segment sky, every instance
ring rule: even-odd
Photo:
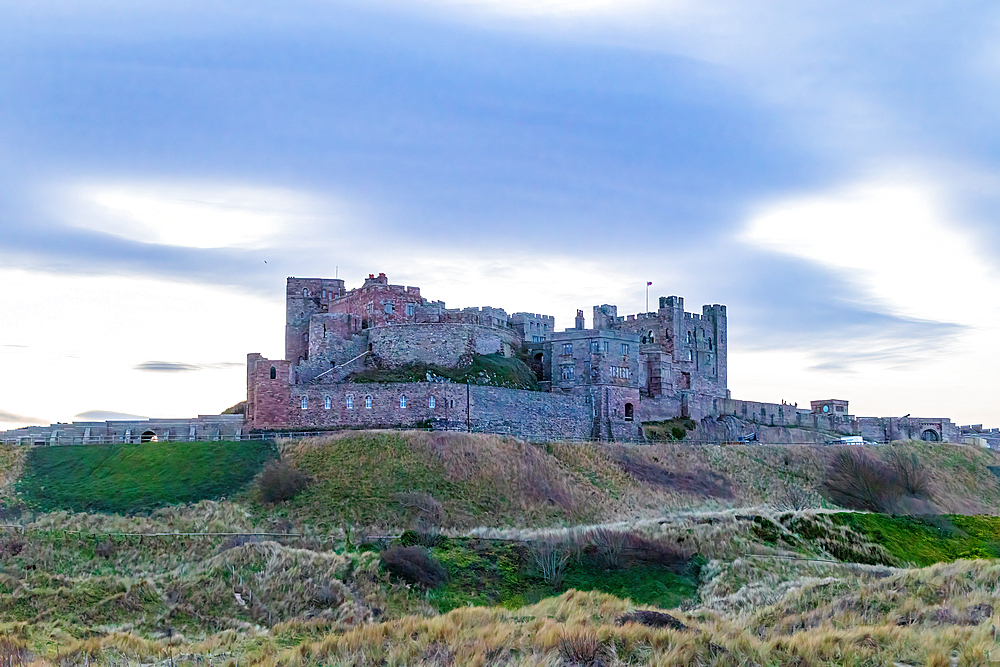
[[[158,2],[39,0],[30,3],[0,2],[0,422],[0,428],[119,416],[178,417],[217,413],[245,398],[245,354],[282,357],[285,277],[342,277],[350,289],[378,271],[452,307],[490,306],[555,315],[557,328],[570,327],[575,309],[617,303],[620,314],[642,312],[662,295],[681,295],[691,312],[710,302],[728,305],[729,385],[734,398],[775,402],[841,398],[860,416],[945,416],[958,422],[1000,426],[997,397],[1000,275],[1000,4],[985,2],[867,2],[636,0],[382,0]]]

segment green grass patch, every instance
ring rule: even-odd
[[[841,513],[830,516],[835,523],[847,526],[883,547],[903,562],[911,562],[921,567],[940,562],[948,562],[961,558],[1000,558],[1000,517],[992,516],[943,515],[928,517],[891,516],[880,514],[852,513]]]
[[[637,604],[652,605],[668,609],[678,607],[684,600],[693,598],[697,593],[699,560],[681,575],[665,567],[641,563],[609,570],[602,566],[597,559],[587,554],[572,558],[567,566],[561,585],[555,588],[545,582],[533,566],[529,545],[522,543],[509,543],[470,539],[451,539],[430,551],[449,573],[448,582],[428,592],[428,599],[441,613],[466,605],[483,606],[501,605],[512,610],[570,589],[603,592],[630,599]]]
[[[26,455],[24,474],[16,487],[26,503],[43,511],[69,510],[126,513],[149,510],[171,504],[191,502],[235,494],[244,489],[267,461],[277,455],[274,445],[265,441],[219,442],[155,442],[139,444],[91,445],[31,448]]]
[[[381,383],[416,382],[445,379],[456,383],[494,386],[528,390],[538,390],[536,374],[518,357],[506,357],[498,353],[486,355],[474,354],[470,365],[458,368],[448,368],[430,364],[417,363],[391,369],[371,368],[349,375],[348,380],[360,383]]]

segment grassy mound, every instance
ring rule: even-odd
[[[288,515],[308,522],[338,526],[348,523],[396,527],[423,524],[453,527],[488,525],[549,525],[555,522],[577,523],[594,521],[607,495],[584,477],[575,475],[542,448],[504,437],[440,432],[361,432],[303,441],[286,452],[288,460],[315,480],[312,485],[289,502]]]
[[[348,380],[361,383],[412,382],[425,381],[429,378],[445,379],[456,383],[485,385],[530,390],[538,390],[536,374],[520,359],[495,353],[487,355],[474,354],[470,365],[457,368],[447,368],[431,364],[417,363],[390,369],[371,368],[349,375]]]
[[[170,504],[192,502],[234,494],[245,488],[266,462],[277,454],[273,445],[262,441],[220,442],[176,442],[111,445],[91,445],[56,447],[34,447],[27,451],[23,476],[16,486],[23,500],[31,506],[44,511],[64,510],[113,512],[122,513],[148,510]]]

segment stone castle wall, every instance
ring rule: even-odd
[[[366,331],[374,364],[389,368],[420,362],[447,367],[460,367],[471,363],[473,354],[486,354],[500,353],[510,357],[520,345],[520,340],[514,330],[487,326],[463,324],[406,324],[393,326],[377,327]]]

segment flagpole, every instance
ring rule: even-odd
[[[648,305],[648,295],[649,281],[647,281],[646,290],[646,308],[645,312],[647,313],[649,312]]]

